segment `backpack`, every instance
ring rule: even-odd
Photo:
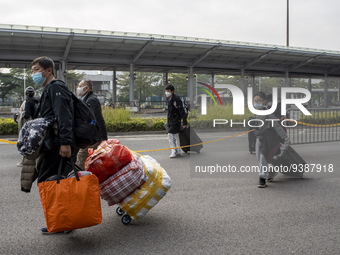
[[[101,141],[101,137],[99,127],[96,120],[95,116],[92,110],[86,103],[79,99],[72,93],[72,96],[74,108],[74,128],[75,142],[79,148],[85,148],[98,142]]]

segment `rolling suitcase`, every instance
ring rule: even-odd
[[[198,136],[194,130],[193,128],[188,127],[179,133],[180,144],[181,148],[183,146],[198,144],[200,145],[198,145],[187,147],[182,148],[182,150],[186,153],[189,151],[194,151],[198,153],[200,153],[200,151],[203,147],[202,143],[202,141]]]
[[[276,157],[274,157],[274,159],[272,163],[274,166],[282,166],[282,170],[280,171],[282,174],[294,177],[303,178],[304,171],[306,163],[298,153],[290,146],[288,146],[287,150],[281,154]],[[286,166],[286,168],[283,167]]]
[[[248,133],[248,141],[249,151],[252,155],[253,154],[255,153],[256,139],[255,131],[253,131]],[[249,117],[248,120],[254,119],[254,117]],[[251,127],[250,126],[249,130],[255,129]]]
[[[255,153],[255,149],[256,141],[255,131],[252,131],[248,133],[248,139],[249,147],[249,151],[252,155],[253,154]]]

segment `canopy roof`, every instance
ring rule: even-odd
[[[134,71],[157,72],[187,72],[189,67],[193,67],[195,73],[238,74],[243,70],[248,75],[283,75],[289,72],[290,76],[308,77],[313,76],[340,76],[340,52],[314,49],[281,46],[196,38],[149,34],[75,29],[9,25],[0,25],[0,67],[14,68],[19,67],[30,67],[30,62],[35,58],[41,56],[50,56],[56,63],[65,62],[67,69],[90,70],[106,70],[129,71],[130,65],[134,64]]]

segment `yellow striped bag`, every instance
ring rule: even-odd
[[[144,156],[140,156],[143,162],[143,169],[146,176],[146,182],[142,186],[127,197],[121,202],[121,209],[127,213],[132,219],[138,219],[146,215],[149,210],[153,207],[165,196],[166,192],[170,189],[171,185],[171,180],[166,172],[160,165],[156,160],[149,156]]]

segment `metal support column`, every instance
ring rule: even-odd
[[[130,105],[134,106],[134,64],[130,64],[130,75],[129,79],[130,77],[129,92],[129,99]]]
[[[54,71],[54,74],[56,75],[54,75],[56,79],[59,79],[61,76],[60,71],[61,73],[61,65],[59,62],[58,68],[56,67]]]
[[[256,88],[255,75],[252,76],[252,81],[251,85],[253,90],[253,95],[255,95],[257,93]]]
[[[193,73],[193,68],[194,67],[190,66],[188,72],[188,94],[189,100],[191,107],[194,107],[195,106],[194,93],[194,83],[193,78],[194,80]]]
[[[329,80],[327,72],[325,75],[325,80],[324,95],[324,107],[326,107],[327,109],[328,105],[328,92]]]
[[[240,89],[241,89],[246,99],[247,97],[247,89],[245,85],[245,76],[244,78],[245,74],[245,70],[243,69],[241,69],[240,85]]]
[[[117,74],[116,70],[113,70],[113,81],[112,85],[113,83],[112,92],[112,105],[115,106],[117,99]]]
[[[164,72],[163,75],[163,85],[164,87],[162,91],[160,91],[160,95],[163,100],[162,99],[163,109],[167,109],[166,108],[168,102],[167,101],[166,95],[165,97],[164,92],[166,86],[172,82],[169,82],[169,77],[168,72]]]
[[[215,85],[215,76],[213,72],[211,75],[211,85],[214,89]]]
[[[61,62],[64,64],[62,64],[63,66],[62,75],[62,79],[67,85],[67,62],[65,61]]]
[[[59,70],[57,72],[57,79],[59,79],[65,82],[66,84],[66,63],[65,61],[61,61],[59,64]]]
[[[169,82],[168,81],[168,72],[165,72],[163,75],[164,79],[163,77],[163,83],[165,88],[167,86]]]
[[[285,75],[285,85],[283,86],[287,87],[291,87],[291,81],[289,76],[289,72],[286,72]]]
[[[311,93],[312,95],[312,85],[311,78],[309,78],[308,83],[308,89]],[[313,103],[312,100],[309,100],[308,105],[308,107],[312,107]]]
[[[23,100],[25,100],[26,93],[25,95],[26,87],[26,68],[24,68],[24,73],[23,71],[24,79],[24,87],[23,96]]]
[[[289,44],[289,0],[287,0],[287,8],[286,12],[287,10],[286,23],[286,45],[288,48]]]

